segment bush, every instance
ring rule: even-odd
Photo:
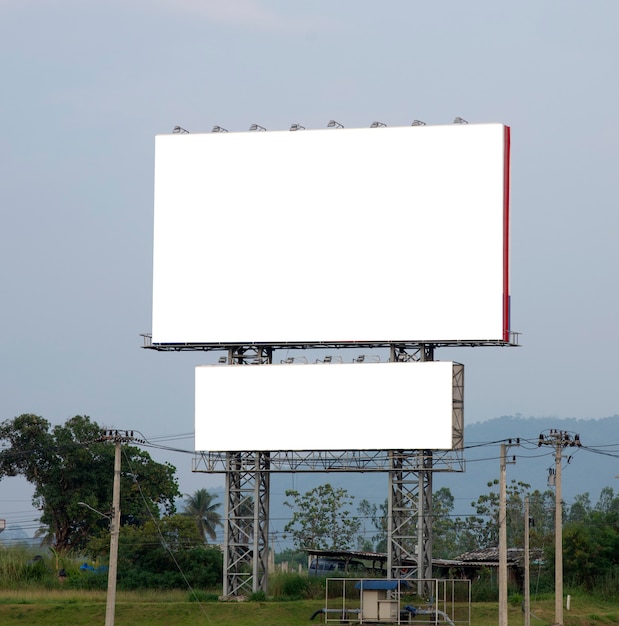
[[[306,598],[309,591],[309,582],[307,578],[299,575],[294,575],[289,577],[284,581],[283,588],[283,594],[284,596],[297,599]]]
[[[276,598],[289,599],[308,599],[313,597],[313,588],[308,578],[302,575],[287,573],[279,573],[270,577],[269,584],[270,595]],[[322,592],[324,595],[324,586],[322,586]]]
[[[523,601],[523,596],[519,593],[511,593],[509,596],[508,600],[510,604],[514,606],[518,606],[522,605]]]
[[[253,592],[249,597],[249,601],[256,602],[262,602],[266,601],[266,595],[264,591],[260,590],[259,591]]]
[[[188,596],[188,602],[197,602],[201,603],[208,602],[219,602],[219,595],[215,593],[211,593],[195,590],[190,592]]]

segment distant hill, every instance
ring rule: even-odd
[[[550,446],[536,447],[539,435],[553,429],[566,431],[580,435],[582,448],[564,448],[562,470],[562,493],[564,501],[569,504],[576,495],[589,492],[592,503],[596,502],[603,487],[611,487],[619,491],[619,481],[615,478],[619,473],[619,415],[596,420],[588,419],[527,418],[507,416],[483,422],[471,424],[465,427],[465,450],[466,470],[464,474],[437,474],[434,481],[434,488],[449,487],[456,498],[458,513],[472,514],[470,504],[479,494],[488,492],[487,482],[499,476],[500,443],[489,444],[510,438],[520,438],[522,445],[508,448],[508,457],[516,455],[516,462],[507,466],[506,475],[509,483],[512,479],[530,484],[532,489],[548,490],[548,469],[555,466],[554,449]]]

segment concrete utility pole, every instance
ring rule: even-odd
[[[525,626],[530,626],[530,554],[529,537],[530,523],[529,502],[529,498],[528,494],[525,498],[524,521],[524,615],[524,622]]]
[[[563,564],[562,541],[562,479],[561,475],[562,451],[564,447],[573,446],[581,447],[579,434],[573,436],[566,432],[552,429],[548,435],[539,434],[538,448],[542,445],[550,445],[555,447],[555,625],[563,626]]]
[[[110,549],[106,606],[105,626],[114,626],[115,620],[115,611],[117,576],[118,550],[121,517],[120,506],[121,449],[122,443],[133,439],[133,435],[126,432],[123,435],[122,431],[104,431],[101,439],[114,441],[115,445],[113,491],[112,511],[110,523]]]
[[[507,626],[508,622],[507,607],[508,584],[507,565],[507,535],[506,502],[506,468],[507,462],[506,455],[507,447],[513,445],[511,438],[508,444],[501,443],[500,472],[499,513],[499,626]],[[515,445],[519,445],[519,440],[516,440]],[[511,462],[515,463],[515,456]]]

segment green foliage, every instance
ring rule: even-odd
[[[488,569],[482,569],[477,580],[475,582],[471,587],[471,595],[473,602],[493,602],[498,601],[498,587],[491,573]]]
[[[292,600],[319,598],[324,598],[325,592],[325,581],[323,577],[313,577],[309,578],[304,575],[300,575],[292,573],[280,572],[269,576],[269,594],[275,600],[287,601]]]
[[[386,552],[387,548],[387,537],[388,519],[387,517],[388,505],[386,501],[378,507],[374,504],[363,498],[358,505],[358,511],[361,533],[357,540],[357,548],[362,551],[369,551]],[[371,535],[368,526],[369,522],[372,526],[375,534]]]
[[[53,579],[53,565],[50,559],[47,555],[40,555],[28,549],[19,547],[13,548],[0,548],[0,588],[14,588],[22,583],[40,585],[44,582],[46,578]]]
[[[518,593],[513,593],[509,594],[508,599],[509,603],[515,606],[519,606],[522,605],[523,599],[523,598],[522,594]]]
[[[287,598],[299,599],[308,597],[310,586],[308,578],[304,576],[294,574],[286,576],[283,582],[281,595]]]
[[[183,515],[186,515],[194,519],[201,534],[206,541],[207,536],[212,540],[216,540],[216,531],[217,527],[222,525],[221,516],[216,510],[222,504],[213,502],[217,497],[217,495],[209,493],[204,487],[195,491],[193,495],[187,495]]]
[[[203,591],[198,590],[194,590],[187,595],[189,602],[196,602],[200,603],[209,602],[219,602],[219,595],[216,593],[211,593]]]
[[[307,555],[304,551],[288,548],[287,548],[276,554],[274,560],[275,564],[288,563],[292,567],[297,567],[300,565],[303,567],[307,567],[307,563],[308,559]]]
[[[120,589],[183,589],[188,587],[210,588],[222,582],[223,555],[219,549],[206,547],[194,520],[182,515],[174,515],[147,522],[142,526],[123,526],[119,538],[118,569],[118,585]]]
[[[585,590],[593,590],[599,587],[602,580],[608,582],[610,577],[616,574],[619,567],[619,497],[615,497],[612,488],[605,488],[596,507],[591,507],[588,494],[576,498],[567,516],[569,520],[563,530],[563,558],[564,576],[575,585],[582,585]]]
[[[294,510],[291,521],[284,528],[285,536],[291,536],[296,547],[301,550],[314,549],[336,549],[346,550],[351,548],[355,535],[360,527],[359,520],[351,515],[350,507],[354,499],[345,489],[341,488],[334,489],[329,483],[315,488],[303,495],[294,490],[286,490],[286,496],[292,498],[292,504],[287,500],[284,504]]]
[[[498,487],[499,481],[495,479],[487,484],[491,490],[486,494],[480,495],[476,501],[472,503],[476,514],[466,519],[462,527],[463,533],[467,539],[467,549],[475,549],[498,546],[499,524],[499,493],[493,489]],[[507,542],[510,547],[521,545],[524,534],[524,497],[529,493],[530,485],[519,481],[512,480],[510,484],[506,485],[506,498]]]
[[[436,491],[433,495],[433,499],[432,503],[433,509],[433,553],[438,558],[452,558],[462,551],[458,543],[458,527],[451,515],[454,504],[454,498],[449,488],[443,487]]]
[[[110,522],[93,511],[109,512],[112,499],[114,456],[114,446],[100,440],[101,428],[87,416],[76,416],[53,428],[48,421],[36,415],[25,414],[0,424],[0,441],[4,445],[0,451],[0,477],[21,475],[34,485],[33,505],[40,510],[44,537],[60,551],[81,551],[92,536],[108,528]],[[152,516],[159,516],[160,508],[169,514],[174,512],[174,498],[180,495],[175,477],[175,468],[169,464],[155,463],[147,453],[134,446],[123,446],[123,463],[121,479],[121,509],[124,523],[137,523]]]
[[[264,591],[260,590],[259,591],[253,592],[249,597],[249,601],[256,602],[262,602],[266,601],[266,595]]]

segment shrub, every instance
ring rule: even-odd
[[[188,602],[197,602],[201,603],[206,602],[218,602],[219,598],[219,595],[215,593],[211,593],[198,590],[194,590],[188,594]]]
[[[259,591],[253,592],[249,597],[249,601],[256,602],[262,602],[266,601],[266,595],[264,591],[260,590]]]

